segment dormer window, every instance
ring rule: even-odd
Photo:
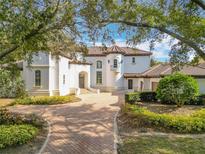
[[[135,63],[135,57],[132,57],[132,63]]]
[[[102,67],[102,61],[98,60],[96,65],[97,69],[101,69]]]
[[[119,67],[118,66],[118,60],[116,59],[114,59],[113,66],[115,68]]]

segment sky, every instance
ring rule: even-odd
[[[171,47],[170,46],[170,37],[168,37],[165,39],[160,43],[156,43],[154,50],[151,51],[153,54],[153,58],[156,60],[160,61],[165,62],[169,61],[169,52]],[[126,44],[126,34],[119,34],[117,31],[117,30],[119,26],[116,24],[112,24],[108,27],[111,32],[112,30],[112,37],[115,41],[115,44],[121,47],[125,47],[129,45]],[[150,50],[149,42],[146,42],[139,44],[133,47],[140,49],[148,51],[150,51]],[[85,36],[83,42],[87,42],[85,43],[89,46],[93,46],[93,42],[90,42],[88,38],[88,37]],[[102,45],[102,41],[100,39],[95,42],[96,47],[97,46],[101,46]],[[103,42],[108,46],[110,45],[110,43]]]

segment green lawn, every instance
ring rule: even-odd
[[[118,150],[120,154],[204,154],[205,152],[205,139],[203,138],[194,138],[196,139],[190,138],[174,138],[154,136],[142,136],[140,137],[136,137],[124,138],[123,141],[123,145],[120,145]]]

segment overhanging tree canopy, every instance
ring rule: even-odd
[[[91,33],[97,33],[98,29],[105,28],[108,24],[115,23],[120,24],[119,32],[127,32],[128,40],[135,44],[146,41],[150,41],[152,46],[155,42],[159,42],[168,35],[175,39],[179,40],[172,47],[171,55],[173,59],[173,62],[177,62],[181,60],[185,62],[189,60],[188,54],[194,51],[196,56],[199,56],[205,59],[205,12],[204,8],[205,4],[204,1],[200,0],[148,0],[144,1],[140,0],[125,0],[121,1],[111,0],[93,0],[86,9],[94,10],[95,17],[91,18],[87,18],[87,22],[95,28],[95,31],[92,30]],[[183,55],[185,58],[177,58],[176,59],[177,55]],[[87,17],[92,16],[89,13]]]
[[[86,4],[81,1],[77,2],[70,0],[6,0],[2,0],[0,3],[0,39],[0,63],[2,63],[19,60],[40,50],[48,50],[52,52],[57,52],[69,50],[80,50],[83,46],[80,44],[76,44],[76,38],[80,37],[81,32],[79,28],[80,25],[79,20],[81,18],[80,13],[80,6]]]

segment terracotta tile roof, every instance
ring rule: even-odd
[[[91,63],[78,61],[74,60],[72,61],[70,61],[69,64],[73,64],[84,65],[93,65]]]
[[[126,56],[147,56],[152,55],[152,53],[147,51],[142,50],[134,48],[125,47],[121,47],[114,45],[114,46],[106,48],[104,47],[90,47],[88,50],[88,52],[86,56],[106,56],[107,54],[114,53],[118,53],[122,54]]]
[[[126,78],[157,78],[162,77],[168,75],[170,75],[172,72],[172,68],[170,64],[161,64],[157,65],[144,72],[140,73],[125,73],[124,76]],[[196,66],[184,66],[180,72],[191,76],[200,78],[201,77],[205,77],[205,63],[203,63]]]
[[[201,64],[197,66],[184,66],[182,70],[179,72],[196,77],[205,77],[205,63],[204,63],[202,64]],[[172,70],[170,69],[166,71],[161,73],[161,77],[162,76],[170,75]]]

